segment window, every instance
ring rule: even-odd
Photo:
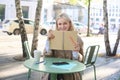
[[[111,16],[111,13],[109,13],[109,16]]]
[[[96,18],[96,21],[99,21],[99,18]]]
[[[26,24],[28,24],[35,25],[33,24],[35,23],[30,20],[24,20],[25,25]]]
[[[91,22],[92,21],[95,19],[91,18]]]
[[[119,21],[120,23],[120,18]]]
[[[116,12],[118,12],[118,9],[116,9]]]
[[[0,18],[2,22],[3,20],[4,18],[5,20],[5,5],[1,5],[0,3]]]
[[[110,19],[111,22],[115,22],[115,19]]]
[[[96,13],[96,16],[98,16],[98,13]]]
[[[17,20],[15,20],[13,21],[19,23],[19,21]]]
[[[23,13],[23,17],[26,18],[28,18],[28,14],[29,8],[28,6],[22,6]]]
[[[111,9],[109,9],[109,12],[111,12]]]
[[[114,13],[112,13],[112,16],[114,16]]]

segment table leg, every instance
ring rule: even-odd
[[[31,69],[29,69],[28,74],[28,80],[30,79],[31,75]]]
[[[50,80],[56,80],[57,78],[57,74],[50,74]]]

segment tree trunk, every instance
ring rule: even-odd
[[[116,41],[113,51],[113,54],[111,55],[115,56],[116,54],[119,43],[120,37],[120,28],[119,28],[118,32],[117,36],[118,34]]]
[[[24,22],[22,18],[22,12],[20,4],[20,0],[15,0],[16,12],[17,17],[19,21],[19,25],[21,38],[22,46],[23,52],[23,56],[24,58],[28,56],[27,55],[25,52],[24,43],[24,41],[28,40],[27,37],[26,31],[25,28]]]
[[[89,34],[90,31],[89,29],[90,27],[90,23],[89,25],[90,21],[90,0],[88,0],[88,27],[87,32],[87,36],[90,36],[90,32]]]
[[[34,30],[32,44],[31,53],[33,57],[33,51],[37,49],[38,44],[38,40],[39,26],[40,18],[42,6],[42,0],[38,0],[38,2],[36,10],[35,22],[34,26]]]
[[[104,25],[105,32],[104,35],[104,39],[105,43],[106,53],[107,56],[111,56],[111,50],[109,41],[108,28],[108,19],[107,6],[107,0],[103,0],[103,13],[104,17],[103,15]]]

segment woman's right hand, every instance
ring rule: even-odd
[[[49,40],[54,38],[55,36],[53,34],[53,30],[49,30],[48,34],[48,38]]]

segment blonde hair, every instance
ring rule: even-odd
[[[73,31],[74,29],[73,23],[72,22],[68,15],[65,13],[61,13],[61,14],[57,16],[56,21],[56,30],[58,30],[58,27],[57,22],[60,18],[64,18],[65,20],[69,21],[70,25],[70,27],[68,31]]]

